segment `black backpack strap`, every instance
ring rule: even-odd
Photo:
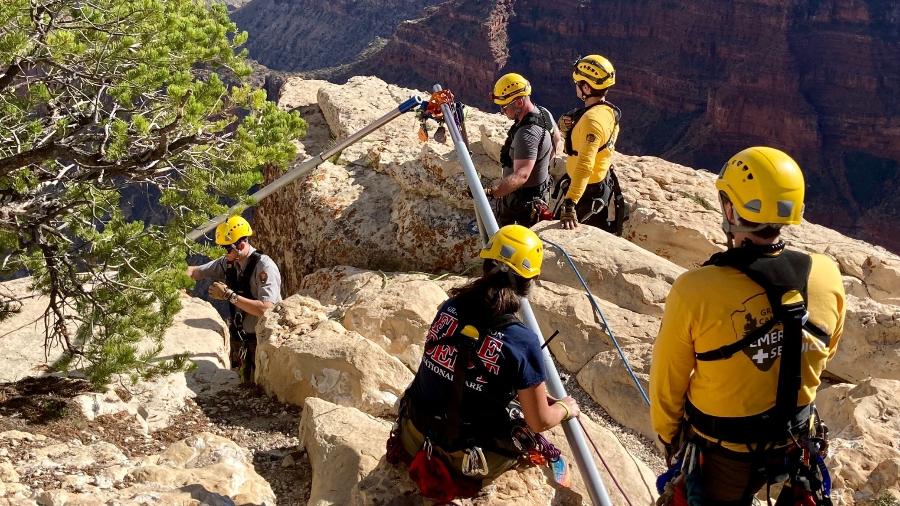
[[[772,318],[761,326],[748,333],[740,340],[730,344],[722,346],[713,350],[696,353],[695,358],[700,361],[711,361],[727,359],[755,342],[771,330],[777,322],[776,318]]]
[[[500,162],[502,167],[513,167],[513,161],[510,154],[513,142],[518,130],[524,127],[532,125],[537,125],[541,127],[542,131],[538,146],[538,152],[536,155],[536,164],[541,158],[540,149],[547,132],[552,132],[553,126],[552,122],[548,119],[549,111],[539,106],[535,106],[535,110],[527,114],[518,122],[511,126],[507,133],[507,137],[500,151]],[[552,147],[548,154],[552,152]]]
[[[612,109],[614,116],[614,125],[612,131],[604,144],[598,148],[598,152],[602,151],[608,147],[613,141],[613,136],[615,132],[616,127],[619,125],[621,117],[621,111],[618,107],[613,104],[609,102],[603,102],[602,105],[606,105]]]
[[[605,105],[611,108],[614,114],[614,126],[609,138],[606,141],[598,150],[599,152],[607,148],[612,140],[612,135],[621,118],[621,110],[616,106],[609,102],[604,101],[566,113],[572,120],[572,127],[566,132],[564,152],[570,156],[577,156],[578,152],[574,148],[572,138],[574,127],[587,111],[596,106]]]
[[[613,224],[613,231],[616,236],[621,236],[624,229],[624,222],[628,220],[629,214],[624,200],[624,196],[616,173],[612,164],[609,168],[608,177],[610,180],[612,191],[612,201],[615,211],[615,220]]]
[[[797,408],[798,395],[802,384],[801,369],[803,330],[809,319],[806,306],[807,286],[812,264],[812,257],[804,253],[786,250],[777,255],[761,255],[753,247],[743,247],[729,250],[712,256],[705,265],[729,266],[737,269],[761,287],[765,292],[774,315],[767,323],[751,332],[737,342],[696,355],[698,360],[715,360],[727,358],[764,336],[778,322],[782,322],[784,333],[775,406],[772,414],[776,421],[776,426],[788,428],[788,422]],[[820,334],[825,333],[817,329]]]
[[[452,447],[457,445],[462,425],[461,413],[462,409],[462,401],[467,373],[471,362],[476,368],[485,369],[484,364],[479,360],[473,360],[473,356],[487,336],[494,331],[506,328],[515,324],[522,324],[515,315],[507,314],[498,316],[484,324],[481,329],[472,325],[460,325],[455,333],[447,338],[456,349],[456,355],[453,373],[453,385],[447,406],[446,417],[443,433],[444,439],[443,443]],[[477,337],[468,336],[463,333],[466,328],[472,326],[478,331]],[[436,341],[444,341],[443,338]]]
[[[235,262],[225,268],[225,282],[227,286],[241,296],[248,298],[253,298],[250,287],[250,283],[254,271],[262,254],[258,249],[249,256],[246,267],[239,276]],[[243,332],[242,326],[240,321],[243,317],[243,312],[234,305],[230,303],[228,305],[231,321],[235,326],[238,331]]]
[[[252,253],[249,257],[246,265],[238,279],[238,286],[232,289],[242,296],[252,298],[250,287],[250,282],[256,267],[263,253],[257,250]]]

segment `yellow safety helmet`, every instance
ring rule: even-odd
[[[805,185],[801,169],[791,157],[780,150],[768,147],[751,147],[739,152],[726,162],[720,172],[716,181],[716,188],[725,194],[732,203],[737,214],[746,221],[762,224],[796,225],[801,223],[804,207]]]
[[[241,216],[235,215],[228,218],[225,222],[221,223],[216,227],[215,234],[215,242],[219,245],[224,246],[233,244],[243,237],[253,236],[253,232],[249,222]]]
[[[497,231],[480,253],[481,258],[494,260],[508,267],[521,277],[529,279],[540,275],[543,256],[543,244],[539,237],[531,230],[520,225],[506,225]]]
[[[491,98],[496,105],[505,106],[517,98],[531,95],[532,88],[528,80],[521,75],[516,73],[508,73],[499,78],[494,86]]]
[[[572,77],[574,82],[586,82],[592,89],[601,90],[611,87],[615,84],[615,69],[609,60],[602,56],[594,54],[579,58],[574,65]]]

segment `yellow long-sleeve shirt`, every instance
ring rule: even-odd
[[[697,361],[694,353],[710,351],[739,340],[749,331],[760,326],[771,318],[772,310],[764,291],[742,273],[731,267],[705,266],[682,274],[675,282],[667,298],[663,319],[653,350],[650,379],[651,419],[653,427],[663,440],[671,442],[676,435],[683,415],[686,398],[704,414],[721,417],[741,417],[759,414],[773,407],[775,403],[781,347],[782,325],[778,324],[758,342],[724,360]],[[831,336],[828,346],[805,331],[801,366],[802,384],[797,406],[813,403],[825,363],[834,356],[844,325],[845,297],[841,275],[835,263],[826,256],[814,254],[808,285],[807,306],[811,322]],[[726,443],[727,448],[737,451],[747,451],[746,446]]]
[[[615,143],[619,130],[615,112],[611,107],[603,104],[589,108],[573,127],[571,134],[572,147],[578,154],[568,156],[566,162],[566,169],[571,181],[566,197],[577,203],[585,191],[586,185],[600,182],[605,178],[610,167]],[[603,144],[608,144],[602,151],[597,152]]]

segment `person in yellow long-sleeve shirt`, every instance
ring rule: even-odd
[[[755,147],[741,151],[724,165],[716,182],[730,249],[713,256],[704,266],[682,274],[672,286],[652,356],[650,386],[652,424],[666,450],[668,464],[683,463],[680,476],[672,481],[672,490],[708,504],[749,505],[762,485],[788,480],[778,504],[829,504],[823,472],[817,465],[826,432],[812,405],[827,362],[834,357],[844,326],[845,297],[840,270],[830,257],[785,249],[779,229],[801,223],[805,188],[801,168],[786,154],[773,148]]]
[[[612,166],[612,156],[619,131],[621,111],[606,99],[607,91],[615,82],[615,71],[609,60],[599,55],[590,55],[576,60],[573,71],[573,78],[578,98],[584,101],[584,107],[567,113],[561,117],[560,130],[565,132],[566,174],[557,185],[553,195],[563,200],[558,215],[564,229],[574,229],[579,222],[598,227],[618,235],[622,234],[622,225],[627,217],[621,189]]]

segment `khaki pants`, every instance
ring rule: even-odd
[[[425,439],[423,435],[408,418],[401,418],[400,429],[400,439],[404,449],[409,456],[414,456],[422,448]],[[497,453],[483,450],[489,474],[480,479],[487,480],[492,480],[504,472],[514,467],[519,461]],[[432,456],[438,456],[444,460],[452,471],[459,476],[465,476],[461,473],[464,451],[446,452],[437,446],[433,446]]]

